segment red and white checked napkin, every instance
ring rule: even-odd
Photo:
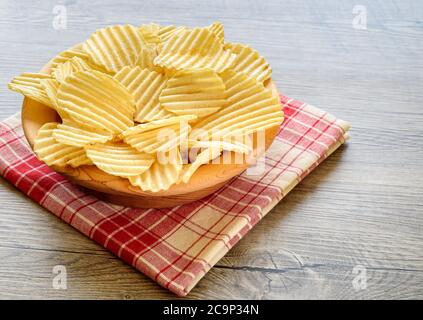
[[[162,286],[181,296],[186,295],[216,262],[220,259],[296,185],[313,169],[344,142],[350,125],[323,111],[309,105],[281,96],[286,118],[274,142],[266,153],[265,170],[259,175],[252,175],[245,172],[232,180],[217,192],[201,200],[178,207],[166,209],[137,209],[112,205],[96,198],[70,182],[37,159],[25,139],[18,114],[0,123],[0,174],[32,199],[48,210],[157,282]]]

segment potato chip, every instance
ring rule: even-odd
[[[249,134],[262,129],[278,126],[282,123],[283,119],[282,105],[280,103],[279,98],[271,89],[267,89],[260,83],[244,74],[229,70],[221,75],[226,88],[226,92],[227,106],[221,109],[217,112],[205,118],[201,119],[194,125],[190,138],[198,140],[199,138],[203,139],[207,136],[221,137],[243,135]],[[206,131],[206,135],[198,129]]]
[[[49,78],[45,78],[40,80],[40,84],[50,101],[51,102],[51,106],[56,110],[58,110],[57,92],[60,84],[54,79]]]
[[[51,102],[52,106],[57,112],[62,119],[68,118],[68,116],[65,112],[65,111],[59,108],[58,104],[57,95],[60,84],[58,83],[56,79],[41,79],[40,82],[41,86],[42,86]]]
[[[123,139],[125,142],[141,152],[145,152],[151,154],[159,152],[165,152],[181,144],[181,141],[187,138],[189,131],[189,127],[186,126],[182,127],[176,124],[170,126],[149,130],[141,133],[135,134],[127,134]]]
[[[224,28],[223,24],[217,21],[216,21],[208,27],[210,31],[216,35],[221,41],[223,44],[224,40]]]
[[[41,80],[46,79],[52,78],[47,74],[35,73],[23,73],[19,76],[15,76],[12,80],[8,85],[8,88],[13,91],[20,93],[27,97],[39,102],[54,109],[55,109],[55,104],[51,101],[44,88],[41,84]]]
[[[76,49],[72,48],[74,49],[69,49],[64,51],[60,53],[54,58],[51,61],[51,69],[54,70],[58,65],[66,62],[74,57],[78,57],[83,60],[87,62],[90,61],[89,55],[81,49]]]
[[[227,47],[231,48],[232,52],[236,53],[236,58],[231,68],[236,71],[244,73],[256,79],[260,82],[263,82],[271,77],[272,70],[269,64],[259,53],[248,46],[240,44],[226,44],[226,48]]]
[[[154,60],[157,55],[156,49],[155,49],[148,47],[144,47],[139,53],[136,63],[136,65],[143,69],[147,68],[153,71],[160,72],[160,73],[164,70],[159,66],[154,65]]]
[[[168,126],[176,124],[178,124],[178,125],[182,123],[195,121],[198,118],[194,115],[185,115],[181,116],[174,116],[169,118],[163,119],[158,119],[147,123],[143,123],[136,126],[130,128],[121,134],[122,137],[129,135],[141,133],[151,130]]]
[[[186,30],[188,30],[188,28],[183,26],[172,26],[174,25],[167,26],[163,26],[161,27],[157,25],[152,23],[152,24],[148,25],[144,25],[147,26],[154,25],[155,27],[159,27],[158,34],[161,41],[164,42],[177,33]],[[213,33],[220,39],[223,44],[224,41],[224,28],[223,24],[217,21],[209,25],[208,29]]]
[[[92,70],[92,69],[88,63],[84,60],[78,57],[73,57],[67,61],[57,66],[52,73],[52,74],[56,80],[60,83],[64,82],[66,78],[74,73],[81,71],[83,71]]]
[[[159,53],[154,62],[158,65],[170,69],[174,69],[178,70],[191,68],[192,69],[208,68],[217,72],[221,72],[229,68],[232,64],[236,56],[229,50],[225,50],[219,38],[207,28],[196,28],[191,30],[184,30],[170,37],[170,39],[161,46]]]
[[[157,120],[147,123],[138,125],[129,129],[122,133],[122,137],[124,141],[138,150],[144,152],[150,153],[165,152],[180,145],[182,141],[187,138],[190,128],[188,122],[197,118],[194,116],[180,116],[161,120]]]
[[[84,149],[81,149],[78,153],[73,156],[73,158],[68,161],[67,164],[74,168],[84,165],[93,165],[93,162],[87,157],[86,152]]]
[[[163,74],[146,69],[142,69],[139,67],[124,67],[113,77],[125,86],[135,99],[135,103],[136,109],[134,117],[135,121],[140,122],[146,122],[154,120],[167,118],[172,116],[172,114],[162,107],[159,102],[159,96],[165,86],[167,79]]]
[[[213,70],[207,69],[189,69],[177,71],[174,75],[167,83],[159,98],[160,103],[165,109],[178,115],[186,115],[193,114],[200,118],[213,113],[217,111],[226,104],[225,95],[225,87],[221,78]]]
[[[104,67],[108,71],[116,73],[125,66],[135,66],[140,50],[147,45],[141,34],[137,28],[131,25],[115,25],[98,30],[89,37],[90,38],[83,43],[83,50],[88,53],[92,60],[97,64]]]
[[[91,164],[91,162],[86,156],[85,151],[83,148],[66,145],[56,141],[53,136],[54,131],[59,124],[54,122],[52,123],[47,123],[40,128],[34,143],[34,151],[37,155],[39,159],[43,161],[50,166],[54,165],[62,168],[68,164],[74,167],[87,164]]]
[[[199,153],[194,161],[190,164],[184,165],[178,181],[180,184],[180,182],[187,183],[195,172],[204,164],[208,163],[212,160],[220,156],[221,152],[222,151],[220,146],[213,146],[211,147],[206,149]]]
[[[58,65],[51,73],[54,78],[60,83],[64,81],[66,77],[74,73],[73,67],[71,62],[73,58],[63,63]],[[79,70],[82,71],[84,70]]]
[[[151,46],[155,46],[161,42],[160,36],[159,35],[160,27],[159,25],[154,23],[149,23],[151,24],[144,24],[139,27],[139,30],[141,34],[147,45]]]
[[[83,147],[88,144],[100,143],[104,143],[108,141],[113,139],[113,135],[109,132],[100,130],[93,128],[82,126],[67,120],[65,120],[64,123],[58,125],[54,131],[53,136],[58,142],[65,144],[79,147]]]
[[[158,35],[162,43],[166,42],[167,41],[173,36],[183,31],[187,30],[187,28],[183,26],[175,26],[171,25],[169,26],[161,26],[158,32]]]
[[[129,180],[132,185],[140,187],[144,191],[148,191],[157,192],[161,190],[167,190],[170,186],[174,184],[178,181],[179,175],[182,169],[182,159],[178,148],[175,148],[173,153],[175,156],[174,158],[170,158],[170,156],[164,156],[169,159],[164,159],[159,154],[156,160],[150,168],[146,171],[140,175],[129,177]]]
[[[251,147],[245,144],[238,142],[232,142],[221,140],[210,140],[202,141],[192,140],[188,140],[188,147],[191,148],[202,148],[200,149],[209,148],[220,148],[221,151],[232,151],[237,153],[248,154],[252,151]]]
[[[119,134],[133,125],[133,115],[135,111],[135,103],[133,98],[126,88],[116,80],[108,75],[95,71],[82,71],[74,74],[66,78],[59,88],[58,93],[58,99],[59,109],[63,110],[68,115],[70,119],[79,124],[85,125],[116,134]]]
[[[85,148],[87,155],[98,168],[109,174],[126,178],[132,176],[136,176],[148,170],[155,160],[154,156],[146,153],[140,152],[125,143],[115,142],[108,142],[103,144],[86,145]]]

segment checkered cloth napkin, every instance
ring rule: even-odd
[[[29,197],[60,218],[166,288],[181,296],[186,295],[215,263],[220,259],[298,183],[313,169],[344,142],[349,128],[349,124],[323,111],[309,105],[281,96],[286,118],[275,140],[267,152],[264,170],[258,174],[246,172],[233,179],[217,192],[201,200],[178,207],[165,209],[137,209],[113,205],[98,199],[67,180],[36,158],[25,139],[18,114],[0,123],[0,174]]]

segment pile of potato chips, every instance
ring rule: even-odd
[[[224,38],[224,29],[222,23],[216,22],[207,27],[191,28],[180,26],[162,26],[152,23],[139,26],[125,25],[110,26],[96,31],[81,45],[61,53],[50,62],[51,70],[50,74],[26,73],[14,78],[9,84],[9,88],[56,110],[62,119],[61,123],[48,123],[42,126],[35,140],[34,150],[38,157],[48,165],[59,169],[68,166],[94,165],[108,174],[128,179],[131,184],[145,191],[155,192],[167,189],[175,183],[187,183],[198,168],[221,155],[224,150],[247,155],[253,150],[250,145],[231,138],[247,137],[257,131],[280,125],[283,120],[283,111],[277,94],[263,85],[271,76],[271,67],[258,52],[245,45],[226,42]],[[196,150],[195,156],[186,160],[182,153]]]

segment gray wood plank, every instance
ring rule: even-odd
[[[26,71],[36,71],[54,54],[81,41],[97,28],[114,23],[137,23],[151,22],[193,25],[206,25],[217,19],[225,23],[227,39],[251,44],[269,60],[274,70],[273,76],[281,92],[324,109],[352,123],[351,142],[336,152],[299,185],[279,204],[205,276],[187,298],[209,298],[339,298],[352,299],[375,298],[423,298],[423,112],[421,105],[423,94],[423,68],[420,57],[423,50],[423,3],[416,1],[360,1],[367,9],[367,30],[357,30],[352,27],[354,1],[347,0],[339,1],[205,1],[181,0],[175,1],[111,1],[67,2],[68,26],[67,30],[54,30],[52,26],[54,1],[33,2],[25,1],[1,1],[0,6],[0,46],[0,118],[4,118],[19,110],[22,98],[6,89],[7,82],[16,74]],[[171,298],[175,297],[26,198],[5,181],[0,180],[0,298],[105,298],[118,299]],[[52,267],[58,264],[66,265],[69,275],[67,291],[52,289]],[[353,270],[358,264],[367,268],[367,289],[356,291],[352,284]]]

